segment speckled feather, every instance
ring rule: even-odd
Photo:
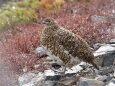
[[[53,56],[59,57],[59,58],[63,63],[64,64],[66,65],[67,63],[67,66],[71,67],[77,64],[81,61],[82,61],[92,64],[94,64],[94,56],[89,46],[88,45],[80,36],[76,35],[70,31],[64,28],[59,26],[57,23],[52,23],[54,24],[46,25],[46,27],[44,29],[42,34],[41,45],[45,47],[47,51],[50,51],[52,55],[55,55]],[[75,62],[73,61],[72,63],[71,59],[73,58],[77,58],[79,60],[81,60],[77,62]]]

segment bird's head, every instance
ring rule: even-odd
[[[54,19],[50,18],[46,18],[46,19],[42,21],[42,24],[45,24],[46,26],[50,26],[58,24],[57,23]]]

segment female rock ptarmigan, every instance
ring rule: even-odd
[[[86,62],[93,65],[97,70],[98,68],[94,61],[95,59],[93,54],[89,46],[88,45],[80,36],[76,35],[70,31],[64,28],[59,26],[55,20],[51,18],[48,18],[46,19],[41,23],[45,24],[45,27],[43,31],[41,39],[41,43],[42,47],[46,50],[47,54],[58,64],[62,66],[68,67],[70,68],[77,64],[78,64],[82,61]]]

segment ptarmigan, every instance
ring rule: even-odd
[[[73,66],[78,64],[82,61],[86,62],[87,63],[92,64],[97,70],[98,68],[98,67],[95,63],[95,59],[93,54],[89,46],[88,45],[80,36],[76,35],[70,31],[58,25],[56,21],[55,20],[51,18],[48,18],[46,19],[41,23],[46,25],[45,26],[45,27],[42,33],[41,42],[42,47],[46,50],[47,54],[58,64],[62,66],[65,66],[65,70],[67,66],[68,67],[70,68],[73,67]]]

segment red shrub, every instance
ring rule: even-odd
[[[9,60],[15,65],[16,65],[17,69],[22,69],[26,67],[27,67],[28,70],[35,69],[34,66],[35,65],[39,63],[38,71],[39,69],[39,71],[43,71],[45,67],[40,65],[41,61],[43,62],[43,60],[39,60],[39,57],[35,54],[35,50],[39,45],[40,36],[42,28],[42,26],[39,26],[39,27],[35,25],[29,24],[30,25],[26,25],[19,27],[15,28],[15,33],[13,29],[11,29],[8,31],[2,34],[4,35],[3,38],[7,40],[4,40],[3,45],[4,43],[5,53],[6,53]]]

